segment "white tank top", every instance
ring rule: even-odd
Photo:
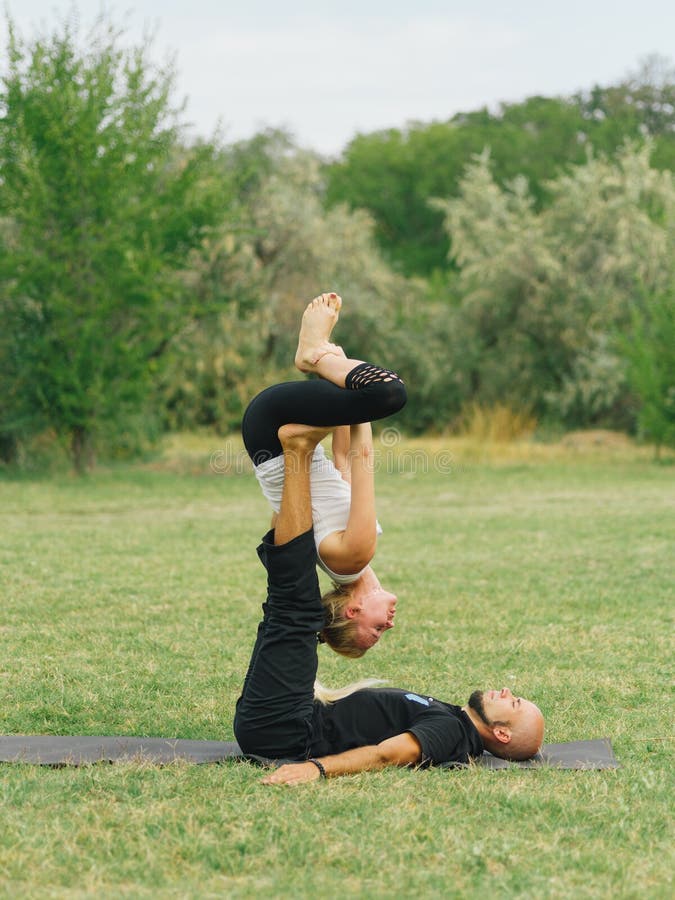
[[[349,515],[351,499],[351,488],[325,453],[323,446],[319,444],[315,449],[310,470],[310,482],[314,533],[318,564],[336,583],[347,584],[357,580],[363,569],[353,574],[345,575],[336,574],[330,570],[320,557],[318,549],[323,539],[333,532],[345,530]],[[264,462],[253,469],[263,493],[275,512],[279,513],[284,480],[284,457],[280,455]],[[382,534],[382,529],[377,522],[377,535]]]

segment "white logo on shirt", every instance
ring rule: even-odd
[[[411,693],[407,693],[404,698],[420,704],[424,706],[429,706],[429,700],[423,698],[416,694]]]

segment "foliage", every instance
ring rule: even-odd
[[[458,289],[463,301],[455,322],[466,344],[476,348],[471,381],[475,398],[487,403],[503,402],[576,425],[606,424],[627,426],[625,373],[614,344],[614,332],[626,330],[637,295],[654,295],[665,288],[675,255],[675,182],[672,174],[651,168],[648,148],[625,147],[615,161],[590,155],[586,165],[574,167],[546,185],[553,202],[539,212],[525,179],[517,178],[504,188],[495,181],[487,154],[483,154],[465,171],[458,198],[434,203],[444,211],[458,270]]]
[[[300,377],[293,364],[300,318],[307,302],[320,292],[334,290],[344,295],[345,305],[335,337],[352,357],[374,359],[404,372],[425,366],[419,359],[420,341],[427,341],[422,325],[429,317],[419,309],[424,287],[395,274],[384,262],[373,240],[371,218],[362,212],[351,212],[343,205],[324,211],[320,160],[313,154],[292,147],[284,135],[274,131],[226,151],[222,162],[234,184],[240,186],[237,222],[210,243],[212,257],[194,257],[191,272],[195,293],[231,297],[231,306],[195,322],[180,338],[180,352],[176,352],[162,391],[172,426],[185,427],[208,423],[222,432],[238,427],[247,400],[272,380]],[[431,409],[411,404],[410,420],[428,422]],[[229,264],[218,268],[217,279],[213,274],[218,258]],[[222,245],[229,247],[227,254],[217,252]]]
[[[590,91],[578,93],[574,99],[586,121],[595,123],[592,141],[595,149],[607,151],[620,147],[626,139],[647,136],[654,142],[653,160],[655,166],[660,169],[675,168],[675,141],[673,137],[675,122],[675,67],[666,59],[657,55],[651,55],[644,59],[638,71],[630,74],[617,84],[604,87],[595,85]]]
[[[224,148],[210,141],[186,146],[173,93],[173,72],[149,63],[149,45],[124,51],[119,34],[104,17],[83,40],[71,21],[25,45],[11,22],[0,98],[0,461],[39,463],[56,439],[83,471],[99,450],[109,456],[131,454],[163,430],[207,427],[223,433],[237,428],[248,398],[271,381],[299,377],[291,362],[304,304],[321,291],[337,290],[346,302],[334,337],[352,357],[389,364],[406,379],[410,400],[396,424],[413,434],[465,426],[467,409],[505,408],[552,426],[637,428],[667,440],[668,366],[647,309],[672,286],[674,125],[672,68],[656,58],[619,84],[566,98],[530,97],[522,103],[458,114],[451,120],[356,137],[339,162],[329,165],[276,130]]]
[[[148,46],[124,51],[112,26],[101,20],[80,46],[77,30],[67,21],[51,35],[24,44],[9,22],[8,61],[0,93],[0,159],[3,175],[0,185],[0,210],[4,218],[0,238],[0,326],[4,398],[0,412],[0,431],[16,439],[47,426],[69,441],[74,465],[81,471],[91,461],[97,444],[121,444],[135,428],[143,432],[151,421],[145,405],[168,338],[184,319],[186,302],[175,274],[208,227],[223,213],[223,185],[207,178],[213,154],[207,143],[186,151],[179,143],[178,111],[171,106],[172,71],[155,69],[148,61]]]
[[[620,340],[620,345],[628,362],[628,382],[640,401],[637,419],[641,434],[650,442],[656,444],[658,454],[662,445],[675,447],[675,295],[672,289],[647,297],[644,302],[635,304],[631,312],[631,328]]]
[[[447,122],[415,123],[405,129],[394,129],[357,136],[347,147],[341,159],[327,166],[327,201],[369,210],[376,223],[375,236],[389,262],[408,275],[429,275],[446,267],[449,245],[438,209],[428,204],[430,197],[457,197],[464,169],[475,155],[489,148],[495,181],[502,187],[519,174],[525,177],[538,210],[554,202],[546,183],[572,164],[585,165],[588,147],[613,159],[626,140],[653,139],[653,166],[665,170],[675,168],[675,70],[659,57],[646,60],[640,71],[614,86],[599,87],[572,97],[530,97],[520,103],[502,105],[495,113],[485,109],[460,113]]]
[[[449,245],[439,212],[429,205],[429,198],[437,196],[448,197],[456,194],[462,173],[472,156],[490,146],[497,179],[501,182],[520,173],[525,173],[539,192],[541,180],[554,172],[558,165],[569,160],[582,161],[584,151],[578,141],[579,117],[561,100],[535,97],[518,106],[505,106],[500,115],[493,115],[485,109],[455,116],[450,122],[415,125],[403,132],[395,129],[357,137],[348,145],[342,160],[327,167],[327,199],[329,203],[346,202],[353,208],[367,209],[375,218],[377,238],[388,259],[407,274],[430,275],[434,270],[446,268]]]

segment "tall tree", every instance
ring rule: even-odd
[[[428,353],[435,336],[418,337],[425,314],[419,307],[424,288],[393,272],[384,262],[372,234],[372,220],[363,212],[352,212],[344,204],[326,210],[322,203],[323,182],[319,158],[293,146],[285,135],[271,132],[229,148],[224,157],[243,201],[237,226],[212,243],[212,254],[201,257],[194,289],[220,292],[234,298],[185,334],[172,351],[172,367],[162,389],[172,426],[210,425],[223,430],[238,426],[246,401],[271,380],[299,376],[293,365],[299,321],[307,301],[321,291],[337,290],[345,300],[337,337],[354,357],[385,360],[390,366],[419,373],[431,366]],[[411,401],[403,414],[407,424],[429,421],[429,405]],[[227,267],[222,264],[222,250],[228,246]],[[425,344],[424,359],[420,358],[420,344]]]
[[[181,145],[180,109],[172,101],[173,75],[170,67],[158,68],[149,61],[150,43],[129,50],[121,46],[121,34],[102,18],[82,42],[75,25],[66,19],[53,34],[24,42],[9,19],[7,63],[0,87],[0,217],[0,327],[4,399],[0,411],[0,430],[7,438],[46,426],[68,442],[75,467],[82,472],[92,461],[97,443],[112,440],[142,421],[153,378],[167,342],[189,312],[176,273],[224,209],[223,182],[211,177],[213,148],[207,143],[187,149]]]
[[[465,345],[475,347],[473,387],[479,398],[490,402],[505,398],[572,425],[631,424],[626,413],[627,388],[623,355],[616,346],[615,333],[630,334],[634,323],[631,312],[643,299],[666,295],[672,303],[673,263],[675,256],[675,180],[671,172],[659,171],[650,165],[649,148],[625,147],[615,160],[590,157],[585,165],[574,167],[546,185],[554,202],[538,211],[525,179],[516,179],[504,189],[495,182],[486,153],[475,161],[462,178],[460,198],[436,203],[444,211],[459,272],[458,286],[463,298],[458,322]]]
[[[328,203],[345,203],[369,211],[375,220],[375,235],[387,259],[403,273],[427,276],[447,269],[448,235],[444,233],[440,211],[428,202],[430,198],[458,196],[463,171],[474,155],[489,149],[495,181],[502,186],[519,174],[526,177],[538,209],[551,204],[547,183],[571,164],[584,165],[589,147],[613,158],[627,140],[652,138],[652,164],[661,170],[675,167],[675,70],[661,59],[646,60],[640,71],[614,86],[597,88],[571,97],[530,97],[520,103],[502,104],[498,110],[481,109],[457,114],[447,122],[417,123],[407,128],[358,135],[347,147],[341,160],[326,166]]]
[[[640,402],[637,417],[640,434],[654,444],[658,455],[663,446],[675,447],[675,289],[671,286],[662,293],[642,298],[642,302],[635,305],[632,310],[632,330],[620,340],[620,345],[628,362],[628,382]]]

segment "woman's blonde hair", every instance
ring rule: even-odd
[[[319,681],[315,681],[314,688],[314,698],[323,705],[327,705],[339,700],[343,699],[357,691],[368,688],[372,688],[385,683],[382,679],[378,679],[370,678],[357,681],[342,688],[334,689],[328,688],[322,685]]]
[[[320,633],[320,640],[326,643],[336,652],[350,658],[359,658],[365,654],[366,650],[356,645],[357,621],[345,616],[345,610],[351,597],[352,584],[338,584],[334,582],[333,589],[322,596],[326,624]]]

